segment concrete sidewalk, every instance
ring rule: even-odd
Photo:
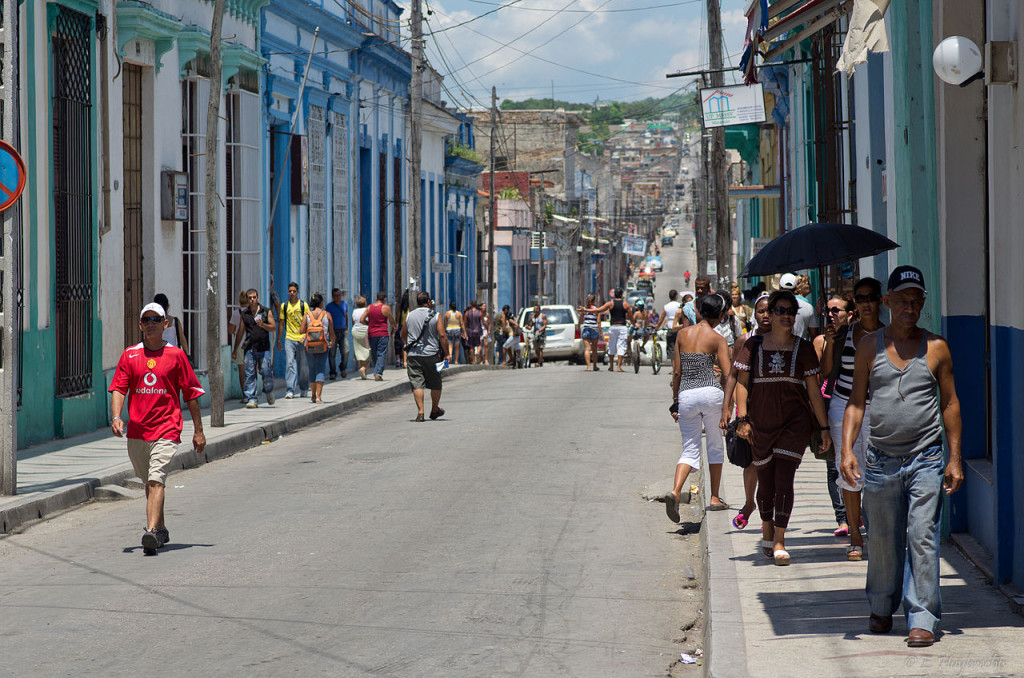
[[[741,470],[726,463],[721,494],[732,507],[728,512],[706,512],[702,527],[708,548],[707,623],[705,629],[706,674],[720,678],[767,677],[966,676],[997,676],[1024,675],[1024,618],[1012,612],[1009,599],[989,584],[979,570],[947,543],[942,547],[941,584],[943,615],[937,644],[927,648],[907,648],[905,640],[908,630],[901,610],[895,615],[893,631],[886,635],[873,635],[867,630],[869,611],[864,590],[871,535],[866,540],[864,562],[847,562],[844,552],[848,540],[833,537],[834,517],[827,491],[825,464],[807,453],[796,477],[796,504],[785,540],[793,565],[779,568],[759,552],[760,522],[757,512],[742,532],[730,524],[744,500]],[[711,495],[706,480],[703,493]]]
[[[18,495],[0,498],[0,535],[13,532],[34,521],[46,518],[94,498],[96,488],[108,485],[121,485],[135,475],[128,460],[125,440],[114,437],[108,427],[94,432],[67,439],[55,440],[18,451],[17,474]],[[192,424],[186,411],[182,441],[171,465],[172,471],[193,467],[274,440],[281,435],[342,414],[367,404],[400,396],[409,397],[410,422],[415,418],[415,408],[404,369],[390,368],[385,373],[385,381],[361,380],[357,377],[325,383],[322,404],[313,405],[308,398],[285,399],[279,394],[274,405],[268,406],[262,393],[258,409],[247,409],[236,400],[226,403],[224,428],[210,427],[208,408],[203,411],[204,431],[207,438],[207,446],[202,456],[191,450]],[[444,373],[445,381],[458,373],[488,369],[479,365],[450,366]]]

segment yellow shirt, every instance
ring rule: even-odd
[[[285,323],[286,331],[286,339],[293,341],[302,341],[304,336],[300,331],[302,320],[304,315],[309,309],[308,305],[301,299],[294,304],[290,302],[285,302],[281,304],[279,315],[279,320]]]

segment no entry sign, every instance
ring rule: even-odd
[[[8,142],[0,141],[0,211],[4,211],[13,205],[21,195],[24,189],[26,181],[26,168],[20,155]]]

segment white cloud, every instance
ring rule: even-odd
[[[706,33],[702,2],[691,2],[674,7],[643,11],[583,13],[578,10],[635,8],[667,3],[657,0],[522,0],[523,7],[553,10],[541,12],[510,7],[427,39],[427,56],[440,72],[455,71],[445,82],[454,93],[463,87],[485,102],[489,97],[491,85],[496,85],[502,98],[548,97],[554,80],[556,98],[583,101],[604,98],[636,99],[668,93],[685,83],[681,80],[665,80],[666,72],[696,69],[706,62]],[[447,0],[424,5],[434,13],[428,17],[427,31],[456,26],[498,6],[469,0]],[[746,20],[741,11],[746,0],[723,0],[723,26],[727,54],[741,51]],[[598,75],[590,75],[569,70],[529,56],[523,56],[516,48],[554,62]],[[499,49],[500,45],[514,40],[509,47]]]

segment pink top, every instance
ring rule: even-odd
[[[388,322],[382,311],[383,304],[379,303],[374,303],[368,307],[367,311],[368,331],[368,337],[385,337],[389,336],[389,331]]]

